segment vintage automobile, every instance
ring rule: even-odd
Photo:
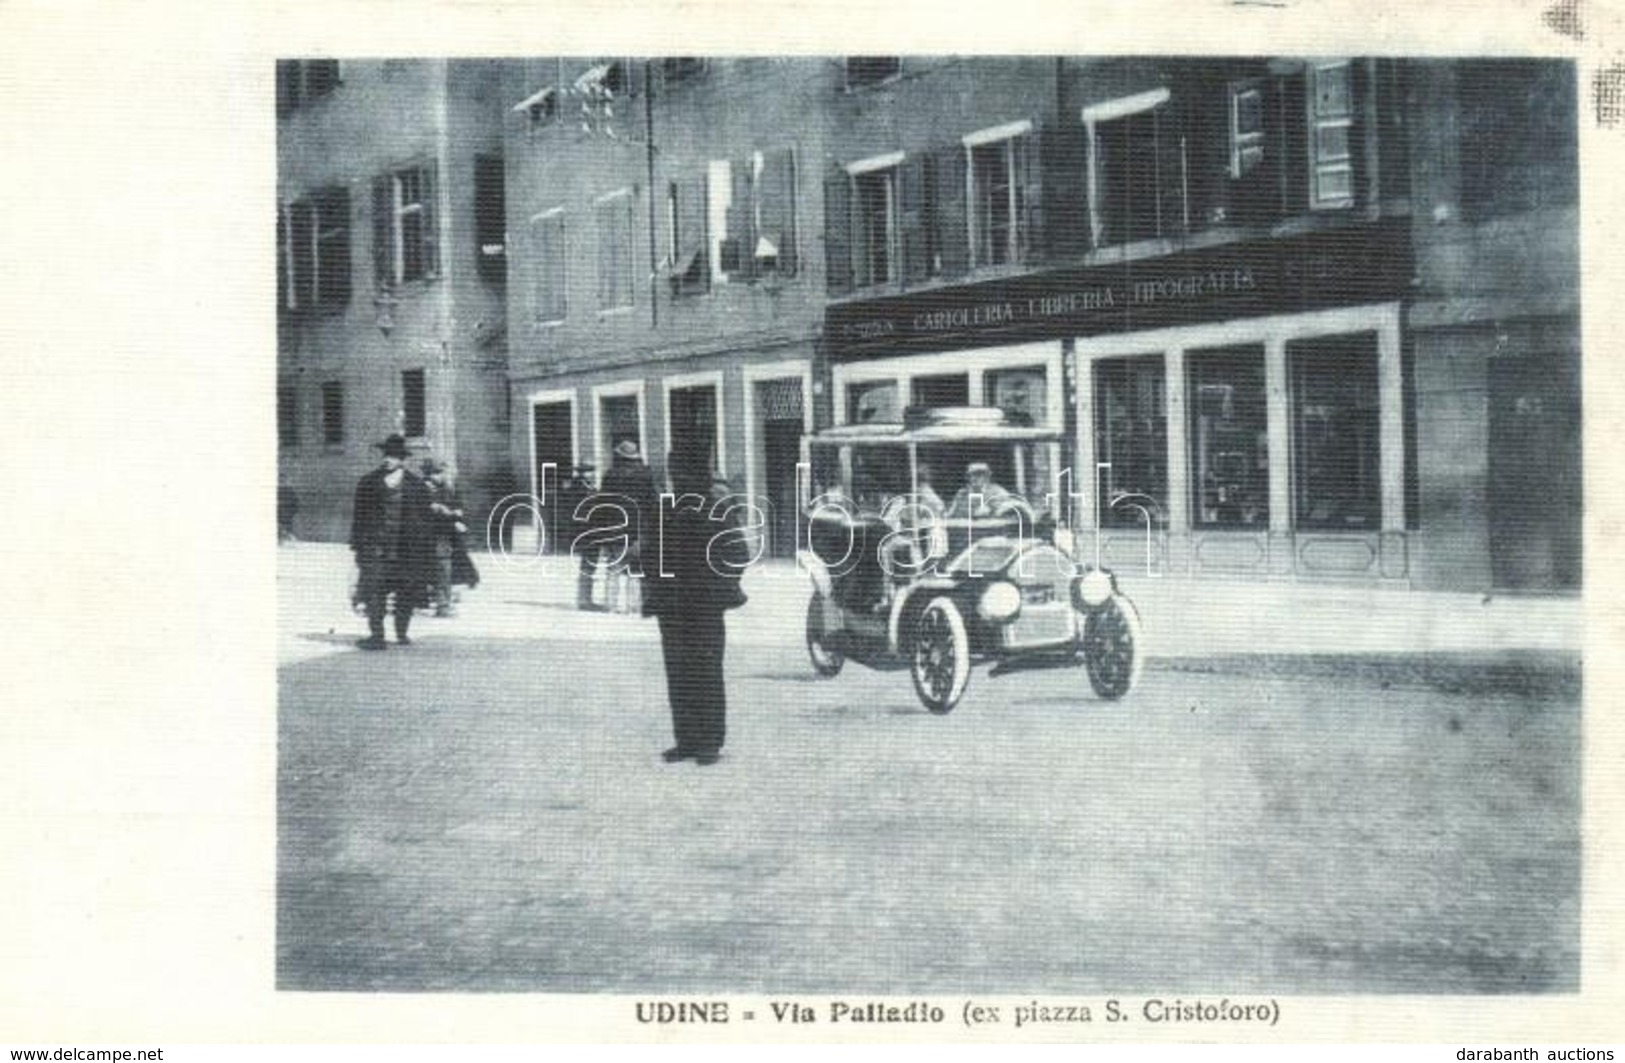
[[[800,558],[814,585],[806,616],[806,642],[813,667],[820,676],[835,676],[848,658],[876,669],[909,668],[919,700],[933,713],[948,713],[963,698],[974,663],[993,662],[992,675],[1028,668],[1082,666],[1097,696],[1116,700],[1131,691],[1143,667],[1144,641],[1139,616],[1110,571],[1073,559],[1057,432],[1010,423],[1000,409],[967,408],[907,409],[902,422],[837,426],[809,438],[807,455],[813,479]],[[968,482],[976,465],[987,479]]]

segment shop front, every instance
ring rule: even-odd
[[[1401,299],[1410,275],[1407,231],[1401,224],[1376,223],[898,296],[833,304],[827,319],[835,423],[897,419],[906,405],[995,405],[1010,415],[1064,431],[1070,446],[1053,483],[1071,498],[1072,524],[1117,567],[1146,566],[1174,575],[1403,581],[1408,575],[1407,405]]]

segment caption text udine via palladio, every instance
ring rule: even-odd
[[[1280,1020],[1280,1005],[1275,999],[1192,999],[1152,997],[1134,1003],[1112,998],[1090,1003],[1029,1000],[1025,1002],[963,1000],[956,1008],[918,1000],[905,1003],[853,1000],[831,1000],[814,1003],[798,1000],[776,1000],[761,1006],[743,1007],[719,1000],[640,1001],[635,1004],[635,1018],[642,1024],[726,1025],[731,1023],[808,1024],[951,1024],[957,1021],[965,1026],[1010,1025],[1016,1028],[1052,1024],[1145,1022],[1155,1024],[1184,1023],[1249,1023],[1273,1026]]]

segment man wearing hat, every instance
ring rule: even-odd
[[[992,515],[999,503],[1009,497],[1009,491],[991,480],[991,468],[986,462],[974,461],[966,469],[967,483],[956,495],[948,513],[949,518],[980,518]]]
[[[395,433],[376,445],[383,451],[383,464],[362,477],[357,485],[350,542],[360,572],[356,597],[364,604],[371,634],[357,645],[366,650],[384,650],[384,620],[387,597],[393,593],[396,641],[402,645],[410,644],[408,633],[413,611],[426,603],[427,591],[434,581],[434,546],[430,491],[422,479],[405,466],[409,453],[404,437]]]

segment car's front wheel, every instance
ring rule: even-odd
[[[917,694],[927,709],[936,714],[947,714],[955,707],[968,685],[970,670],[969,640],[963,618],[959,610],[948,597],[938,597],[929,602],[914,623],[911,644],[911,673]]]
[[[842,670],[845,658],[841,652],[828,646],[825,619],[826,600],[822,594],[815,592],[810,599],[806,617],[806,644],[811,662],[818,675],[832,678]]]
[[[1140,619],[1131,601],[1123,595],[1114,593],[1101,607],[1087,614],[1084,624],[1081,651],[1092,688],[1099,697],[1109,700],[1121,698],[1133,688],[1143,668],[1144,640]]]

